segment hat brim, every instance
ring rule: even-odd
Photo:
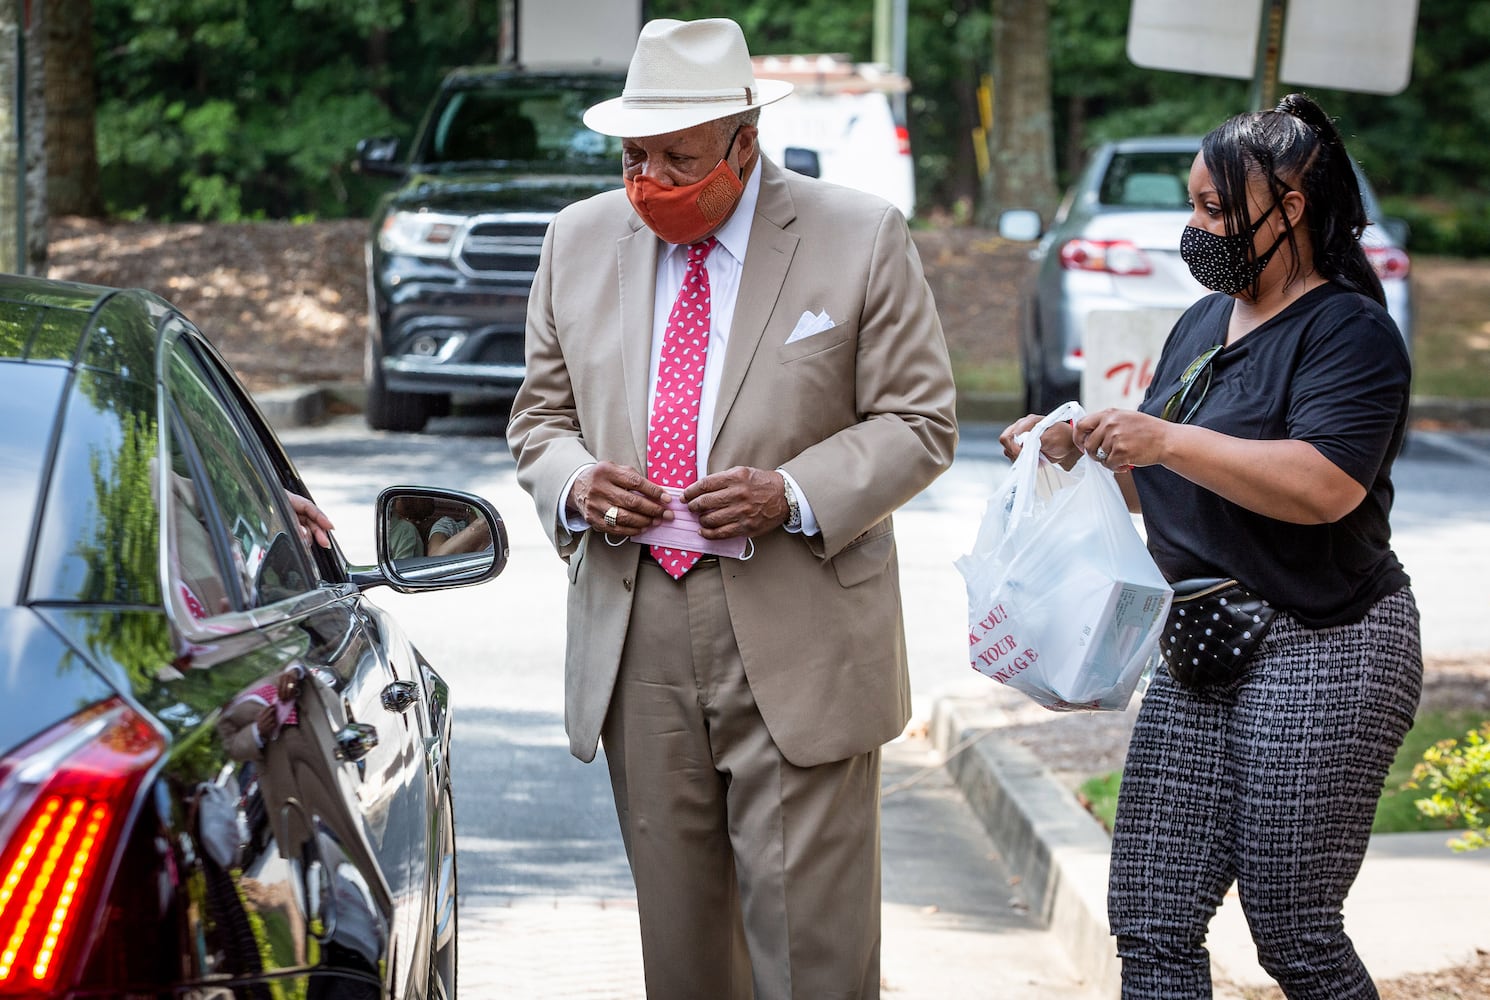
[[[756,101],[748,105],[742,101],[731,103],[685,104],[674,107],[657,107],[639,108],[626,106],[624,97],[613,98],[590,107],[583,115],[584,124],[597,133],[624,138],[635,138],[666,134],[762,107],[780,100],[792,93],[793,83],[772,79],[759,79],[757,83]]]

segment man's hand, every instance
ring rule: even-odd
[[[661,487],[649,481],[635,468],[608,462],[600,462],[582,472],[576,479],[566,500],[566,509],[571,513],[582,517],[591,528],[616,536],[632,536],[673,515],[665,508],[667,492]]]
[[[334,526],[327,515],[323,512],[310,500],[287,490],[286,495],[296,517],[298,530],[303,543],[308,547],[313,541],[323,547],[330,548],[329,531],[334,530]]]
[[[1074,465],[1079,456],[1079,450],[1073,442],[1073,429],[1071,423],[1062,421],[1054,424],[1041,436],[1040,449],[1046,458],[1068,469]],[[1022,448],[1017,438],[1032,429],[1043,418],[1044,414],[1030,414],[1008,425],[1000,435],[999,439],[1005,454],[1011,461],[1017,458]]]
[[[738,466],[701,479],[685,490],[681,498],[699,518],[701,536],[712,539],[760,536],[783,525],[791,512],[786,500],[784,478],[778,471]]]

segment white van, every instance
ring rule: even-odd
[[[871,64],[855,64],[834,55],[805,56],[762,56],[753,58],[756,77],[792,81],[795,89],[789,97],[761,109],[760,142],[763,152],[776,163],[820,179],[876,194],[893,203],[908,219],[915,211],[914,171],[907,129],[895,121],[889,95],[910,89],[904,77]]]

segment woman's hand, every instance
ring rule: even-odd
[[[1076,421],[1072,436],[1073,448],[1084,452],[1109,469],[1120,471],[1135,467],[1162,464],[1167,451],[1169,431],[1178,425],[1133,410],[1109,408],[1085,416]]]

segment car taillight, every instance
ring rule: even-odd
[[[1371,246],[1365,248],[1368,259],[1381,280],[1398,279],[1405,279],[1410,271],[1410,258],[1403,250],[1393,247]]]
[[[1132,242],[1125,240],[1096,240],[1074,239],[1064,243],[1060,249],[1060,260],[1063,268],[1073,270],[1096,271],[1128,276],[1140,276],[1152,273],[1152,267],[1146,253]]]
[[[899,154],[907,156],[911,154],[911,148],[908,128],[904,126],[897,126],[895,130],[897,141]]]
[[[58,988],[59,978],[94,922],[96,901],[139,785],[165,750],[164,738],[144,718],[118,698],[95,704],[0,759],[0,903],[0,997],[41,997]]]

